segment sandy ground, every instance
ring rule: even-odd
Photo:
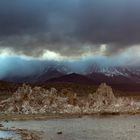
[[[34,120],[14,121],[5,122],[3,121],[1,122],[5,127],[11,129],[9,128],[26,129],[34,132],[38,132],[42,138],[40,139],[45,140],[139,140],[140,136],[140,117],[139,115],[131,116],[126,116],[122,115],[124,116],[97,116],[85,116],[81,118],[67,118],[59,119],[53,118],[55,119],[41,120]]]

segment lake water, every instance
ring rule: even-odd
[[[119,116],[99,117],[87,117],[72,119],[55,119],[44,121],[11,121],[7,123],[5,122],[2,123],[4,126],[9,128],[13,127],[38,131],[43,131],[43,140],[140,140],[140,116]],[[62,134],[58,135],[57,132],[62,132]]]
[[[17,134],[13,131],[0,131],[0,138],[8,138],[15,137],[15,134]]]

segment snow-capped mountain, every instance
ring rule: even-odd
[[[79,71],[74,71],[68,67],[64,65],[59,65],[55,66],[51,66],[46,69],[45,68],[40,74],[35,77],[37,78],[33,80],[37,82],[41,82],[54,81],[61,82],[63,78],[63,82],[67,81],[67,79],[72,79],[68,81],[73,81],[73,79],[79,79],[81,78],[75,78],[76,75],[73,75],[73,77],[71,77],[71,73],[75,73],[79,74],[78,77],[82,76],[80,77],[83,79],[82,75],[83,76],[87,77],[89,80],[89,82],[86,81],[88,80],[85,80],[85,83],[98,83],[105,82],[110,84],[112,83],[116,84],[121,83],[140,83],[140,71],[139,67],[118,67],[108,66],[93,65],[87,68],[87,69],[88,70],[83,73],[77,72]],[[74,81],[78,83],[79,82],[80,84],[80,81]],[[53,79],[55,80],[50,80]]]
[[[119,83],[119,82],[122,83],[140,83],[140,67],[136,66],[135,67],[130,66],[126,67],[122,66],[103,66],[95,64],[88,67],[87,72],[89,74],[87,74],[89,78],[93,79],[97,79],[97,81],[103,81],[107,82],[106,81],[110,83],[112,82]]]
[[[45,82],[50,79],[52,78],[56,78],[67,74],[69,70],[67,69],[69,68],[62,66],[64,65],[56,64],[50,64],[43,68],[41,67],[37,72],[30,75],[24,75],[20,76],[14,75],[9,75],[6,77],[0,80],[4,80],[7,81],[20,83],[27,82],[34,83],[38,82],[41,83]]]
[[[94,73],[101,73],[109,77],[118,76],[126,76],[124,77],[139,76],[140,74],[140,67],[135,67],[127,66],[129,67],[117,66],[103,66],[95,64],[94,64],[90,66],[89,66],[86,73],[91,73],[89,74]]]
[[[140,83],[140,67],[128,66],[129,67],[117,66],[111,66],[99,65],[96,63],[95,63],[92,65],[88,66],[84,72],[77,71],[76,69],[72,69],[67,65],[62,64],[58,63],[57,65],[56,63],[54,64],[48,65],[42,69],[41,67],[40,70],[35,73],[31,74],[33,75],[21,76],[13,76],[11,75],[7,77],[4,77],[6,78],[1,80],[3,80],[15,82],[22,82],[41,83],[45,83],[49,81],[55,81],[59,82],[59,80],[65,82],[65,80],[70,79],[70,80],[67,81],[74,81],[72,80],[71,79],[72,77],[77,80],[76,82],[78,83],[78,80],[79,78],[75,78],[76,75],[72,75],[71,77],[71,73],[74,73],[79,74],[78,77],[80,77],[80,76],[80,74],[84,84],[83,76],[85,76],[85,83],[99,83],[103,82],[110,83]],[[89,79],[89,82],[87,82],[88,80]],[[50,80],[53,79],[55,80]],[[87,77],[88,79],[86,79]],[[58,78],[60,79],[57,79]]]

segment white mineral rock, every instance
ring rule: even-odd
[[[58,92],[55,88],[51,88],[51,90],[47,90],[43,88],[39,87],[37,87],[31,88],[30,86],[23,84],[23,86],[18,88],[18,90],[14,93],[12,97],[7,99],[0,102],[0,107],[1,111],[8,113],[32,114],[42,113],[40,114],[49,113],[71,113],[69,114],[86,113],[86,114],[97,113],[102,111],[117,112],[136,112],[139,108],[140,110],[140,106],[137,106],[133,99],[131,98],[121,97],[117,98],[115,97],[111,87],[104,83],[99,86],[99,87],[95,93],[87,95],[89,96],[82,99],[78,98],[76,94],[71,92],[68,92],[68,90],[62,90],[62,93],[58,93]]]

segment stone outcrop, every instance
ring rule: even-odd
[[[89,94],[89,105],[91,109],[87,109],[90,110],[92,110],[94,107],[94,112],[118,112],[122,113],[129,112],[135,113],[138,109],[139,107],[135,105],[133,98],[123,97],[117,97],[119,98],[115,97],[115,96],[113,92],[112,88],[104,83],[102,83],[99,87],[95,93],[91,94]]]
[[[135,112],[135,111],[140,108],[136,106],[133,99],[122,97],[117,98],[115,97],[111,87],[104,83],[99,86],[99,87],[95,93],[89,94],[89,96],[82,99],[78,98],[76,94],[71,92],[66,91],[58,92],[55,88],[51,88],[50,90],[43,89],[45,88],[37,87],[31,88],[30,86],[23,84],[23,86],[18,89],[13,95],[12,97],[7,99],[0,102],[0,108],[2,112],[8,113],[29,114],[33,114],[42,113],[40,114],[49,113],[64,113],[79,114],[84,113],[88,114],[102,112],[106,111],[107,112],[128,112],[130,111]]]
[[[22,129],[18,129],[16,130],[17,134],[21,135],[22,139],[25,140],[40,140],[41,138],[35,133],[37,132],[32,132],[28,130]]]
[[[1,110],[7,113],[11,113],[26,114],[46,113],[60,113],[66,111],[67,113],[67,108],[73,108],[69,110],[73,111],[74,109],[74,107],[73,107],[76,101],[76,96],[75,94],[65,97],[67,96],[59,96],[56,89],[54,88],[49,89],[51,90],[46,90],[40,87],[31,88],[30,86],[24,84],[22,87],[21,87],[14,93],[12,97],[6,100],[1,101],[0,104]]]
[[[93,101],[95,103],[101,106],[109,105],[115,103],[116,101],[116,97],[114,95],[111,87],[106,85],[105,83],[102,83],[99,87],[95,93],[89,95],[89,99],[90,97]]]

